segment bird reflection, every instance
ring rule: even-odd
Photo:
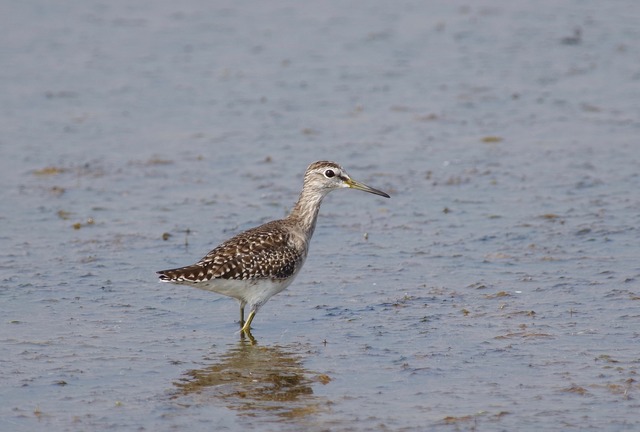
[[[312,386],[317,383],[327,384],[331,379],[325,374],[315,374],[303,367],[301,357],[290,349],[276,346],[266,347],[258,346],[249,332],[247,338],[243,338],[225,353],[220,356],[219,361],[203,368],[187,371],[181,379],[173,384],[179,390],[175,397],[192,396],[195,403],[223,403],[226,407],[246,416],[273,416],[278,419],[299,419],[320,411],[327,405],[327,401],[314,395]]]

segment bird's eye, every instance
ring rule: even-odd
[[[326,173],[324,173],[327,178],[331,178],[335,176],[335,174],[333,170],[329,169],[324,172]]]

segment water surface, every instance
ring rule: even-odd
[[[435,5],[423,2],[214,2],[11,2],[3,5],[0,80],[1,167],[0,332],[0,430],[406,430],[637,430],[639,426],[640,188],[640,83],[636,2],[553,1],[524,5],[503,1]],[[392,194],[390,200],[354,191],[337,191],[325,199],[306,266],[294,284],[263,307],[253,323],[255,343],[238,335],[236,302],[213,294],[156,282],[155,270],[190,264],[234,233],[285,214],[297,198],[305,166],[317,159],[337,160],[357,179]]]

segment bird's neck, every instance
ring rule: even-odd
[[[326,194],[318,193],[317,191],[311,192],[305,188],[303,188],[298,200],[288,217],[291,220],[295,221],[299,227],[303,230],[308,238],[310,238],[314,231],[318,214],[322,200]]]

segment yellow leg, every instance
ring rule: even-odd
[[[251,323],[255,315],[255,311],[252,310],[249,315],[247,320],[244,324],[241,329],[241,331],[245,332],[249,332],[250,330]]]
[[[240,323],[241,327],[244,326],[245,321],[244,320],[244,305],[241,305],[240,308]]]
[[[246,331],[241,331],[240,334],[241,340],[244,341],[246,336],[247,337],[248,337],[250,342],[252,345],[256,345],[257,343],[257,342],[249,330]]]

